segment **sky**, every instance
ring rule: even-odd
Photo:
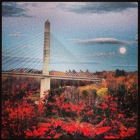
[[[42,70],[42,66],[44,35],[44,27],[45,21],[49,20],[50,24],[51,39],[50,48],[50,70],[68,71],[73,69],[77,71],[81,70],[86,71],[87,69],[92,72],[107,70],[116,71],[114,70],[119,69],[129,71],[133,71],[138,70],[138,2],[2,2],[2,68],[9,69],[13,67],[18,68],[24,66]]]

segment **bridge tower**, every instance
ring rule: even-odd
[[[44,37],[44,43],[43,58],[43,67],[42,74],[47,75],[49,75],[49,69],[50,55],[50,22],[48,20],[45,22]],[[44,91],[49,90],[50,90],[50,78],[48,77],[43,78],[41,80],[40,97],[43,97]]]

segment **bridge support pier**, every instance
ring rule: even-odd
[[[44,37],[44,44],[43,59],[43,67],[42,74],[47,75],[49,75],[49,70],[50,56],[50,22],[48,20],[45,22]],[[41,86],[40,94],[41,99],[44,95],[44,91],[49,90],[50,90],[50,79],[51,78],[47,77],[43,79],[41,79],[41,85],[40,88]]]
[[[40,98],[44,97],[44,91],[49,90],[50,90],[50,78],[45,78],[41,79],[41,87],[40,94]]]

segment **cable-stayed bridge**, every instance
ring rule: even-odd
[[[18,44],[4,48],[2,46],[2,75],[11,76],[32,77],[41,78],[41,98],[43,95],[44,91],[50,89],[50,78],[59,79],[79,80],[92,81],[99,82],[103,79],[97,77],[92,73],[88,72],[84,72],[81,70],[86,69],[83,62],[82,62],[70,51],[61,43],[50,33],[50,22],[46,20],[45,25],[44,33],[40,33],[32,37],[27,39],[26,41],[20,42]],[[51,70],[49,69],[61,69],[62,65],[62,64],[69,69],[65,72],[54,70],[49,71]],[[81,72],[76,72],[74,69],[79,69],[80,71]],[[72,72],[69,68],[74,68]],[[44,38],[44,45],[43,43],[43,37]],[[67,66],[69,65],[70,67]]]

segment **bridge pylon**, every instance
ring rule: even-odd
[[[48,20],[45,22],[44,35],[44,43],[43,58],[43,67],[42,74],[49,75],[49,71],[50,55],[50,23]],[[48,77],[44,77],[46,78],[41,79],[41,83],[40,90],[41,88],[40,93],[40,94],[41,99],[44,95],[44,91],[49,90],[50,90],[50,78]]]

